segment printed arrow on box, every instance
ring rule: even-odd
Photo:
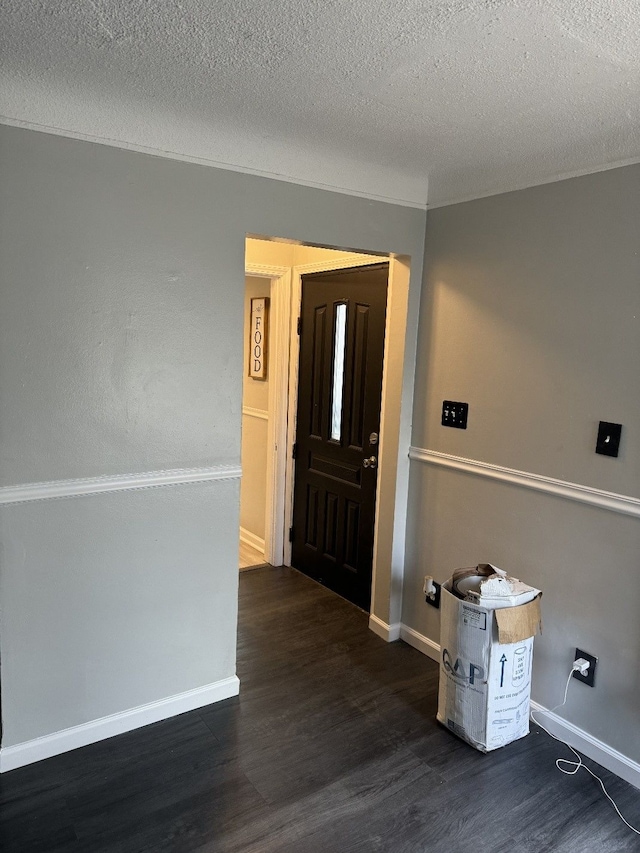
[[[505,664],[507,660],[507,656],[503,653],[502,657],[500,658],[501,666],[501,674],[500,687],[502,687],[504,682],[504,674]]]

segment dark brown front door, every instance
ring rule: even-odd
[[[301,326],[292,543],[292,565],[367,610],[370,606],[384,338],[388,273],[388,263],[304,276],[302,280]]]

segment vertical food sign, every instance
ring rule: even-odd
[[[269,299],[265,297],[251,299],[250,345],[249,356],[249,376],[254,379],[264,381],[267,377],[267,332]]]

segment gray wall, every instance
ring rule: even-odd
[[[633,166],[430,211],[428,215],[412,442],[415,446],[636,497],[640,497],[640,166]],[[596,689],[574,686],[564,713],[575,724],[638,761],[637,710],[640,705],[640,520],[513,485],[412,461],[402,622],[438,642],[438,613],[424,604],[420,590],[425,572],[444,581],[454,568],[489,561],[543,589],[544,634],[535,643],[533,698],[549,708],[559,704],[576,645],[600,657]],[[624,424],[619,459],[594,454],[598,420]],[[470,404],[468,430],[445,429],[439,424],[443,399],[466,401]]]
[[[416,279],[411,302],[416,313],[426,217],[421,211],[24,130],[0,127],[0,485],[209,465],[237,465],[240,458],[243,335],[244,243],[246,233],[280,236],[334,246],[411,255]],[[221,482],[0,507],[3,547],[0,564],[3,743],[4,747],[228,677],[235,672],[238,498],[237,483]],[[416,337],[409,333],[406,350],[411,364]],[[405,415],[407,444],[410,412]]]
[[[4,746],[122,711],[123,703],[135,707],[221,680],[235,673],[235,625],[228,611],[236,606],[229,599],[233,585],[227,566],[237,567],[237,535],[218,521],[237,500],[237,481],[225,481],[28,503],[2,508],[3,568],[0,590],[3,604],[2,657]]]

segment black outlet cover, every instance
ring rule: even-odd
[[[599,426],[596,448],[596,453],[613,457],[617,457],[618,455],[621,436],[622,425],[609,422],[604,422],[600,421]]]
[[[442,407],[442,414],[441,425],[461,429],[467,429],[468,407],[468,403],[444,400]]]
[[[441,588],[441,584],[434,581],[433,584],[435,589],[435,593],[433,598],[428,597],[430,596],[425,596],[425,600],[427,604],[429,604],[438,610],[440,608]]]
[[[576,648],[574,660],[581,658],[589,661],[590,665],[585,676],[578,671],[572,671],[572,677],[590,687],[594,687],[596,664],[597,666],[598,658],[578,648]]]

